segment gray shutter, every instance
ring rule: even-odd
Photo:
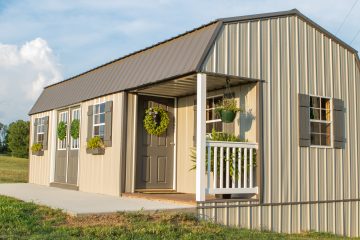
[[[43,145],[43,150],[48,150],[48,135],[49,121],[49,117],[47,116],[43,118],[44,120],[44,137],[42,145]]]
[[[299,105],[299,117],[298,121],[299,127],[299,146],[302,147],[309,147],[311,143],[310,126],[310,95],[300,94],[298,95]]]
[[[89,105],[91,106],[88,106],[88,114],[87,112],[88,118],[88,126],[87,137],[87,141],[89,141],[93,136],[92,137],[93,131],[93,105]]]
[[[113,102],[111,101],[107,101],[105,104],[105,130],[104,139],[104,143],[106,147],[111,147],[112,145],[112,118]]]
[[[38,118],[36,118],[34,119],[33,130],[33,144],[37,143],[37,132]]]
[[[345,138],[344,130],[345,128],[345,119],[344,102],[343,100],[334,98],[333,101],[333,132],[334,130],[333,137],[333,147],[336,148],[340,148],[338,149],[344,148]]]
[[[193,130],[194,128],[193,137],[193,145],[195,148],[196,144],[196,139],[197,123],[197,103],[195,98],[194,103],[193,109],[194,111],[194,123]]]

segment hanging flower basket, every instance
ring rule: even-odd
[[[217,105],[215,110],[216,112],[220,117],[223,123],[229,123],[233,122],[236,116],[237,112],[243,111],[241,109],[237,107],[237,103],[235,98],[231,98],[229,99],[224,99],[221,103]]]
[[[158,136],[164,133],[167,129],[169,125],[170,121],[167,111],[166,111],[160,107],[155,107],[151,108],[148,108],[145,113],[145,116],[143,121],[145,130],[146,130],[148,134]]]
[[[222,122],[227,123],[232,123],[234,120],[236,116],[236,112],[228,110],[222,110],[220,114]]]

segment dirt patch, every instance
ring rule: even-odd
[[[95,215],[83,217],[75,217],[69,216],[66,218],[66,222],[65,224],[66,226],[75,227],[79,227],[100,226],[124,226],[128,222],[126,217],[122,214],[112,214],[108,215]]]
[[[135,223],[142,222],[165,222],[175,224],[193,225],[196,221],[192,215],[183,214],[153,213],[155,214],[132,213],[117,213],[115,214],[99,215],[95,215],[80,217],[67,216],[64,224],[68,227],[80,227],[103,226],[127,226],[133,222]]]

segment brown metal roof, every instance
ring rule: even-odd
[[[84,101],[109,94],[132,89],[149,85],[162,81],[172,79],[194,73],[199,72],[205,58],[217,36],[222,24],[235,21],[246,21],[290,15],[296,15],[308,22],[345,47],[357,55],[357,51],[350,46],[339,39],[305,16],[296,9],[287,11],[218,19],[210,23],[165,41],[125,56],[58,83],[46,87],[29,113],[29,115],[75,104]]]
[[[176,37],[143,50],[134,53],[114,61],[91,70],[82,74],[66,80],[46,87],[31,110],[29,114],[33,114],[63,107],[78,103],[87,100],[117,92],[138,87],[143,86],[167,79],[195,72],[199,64],[204,57],[204,53],[209,46],[215,32],[221,24],[220,22],[213,22]]]

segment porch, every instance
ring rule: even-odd
[[[259,142],[261,131],[261,108],[259,99],[261,95],[261,80],[241,78],[227,75],[198,73],[173,79],[169,79],[157,84],[144,86],[133,90],[128,93],[134,97],[129,98],[128,106],[140,107],[139,96],[148,96],[174,99],[174,137],[173,141],[174,149],[174,165],[173,169],[174,177],[171,189],[164,189],[179,193],[193,194],[195,201],[213,200],[220,197],[227,198],[250,199],[255,200],[260,198],[261,168],[261,150]],[[214,114],[209,112],[209,98],[223,94],[226,82],[235,93],[239,106],[243,108],[251,106],[252,114],[251,118],[245,113],[237,117],[233,125],[222,124],[221,130],[226,130],[226,134],[236,136],[236,140],[230,141],[220,141],[212,139],[211,132],[211,126],[220,126],[216,120],[209,120],[209,115]],[[141,196],[138,192],[146,192],[146,189],[138,189],[135,182],[138,174],[142,174],[136,171],[140,155],[132,148],[131,156],[133,165],[131,170],[132,175],[127,177],[126,192]],[[133,109],[129,114],[128,122],[134,122],[127,135],[139,136],[138,132],[143,129],[136,124],[139,120],[139,109]],[[193,149],[193,172],[189,172],[191,165],[191,149]],[[133,141],[133,146],[139,146],[135,143],[143,140],[138,139],[127,139]],[[193,191],[190,185],[195,185]],[[213,125],[209,124],[213,121]]]

